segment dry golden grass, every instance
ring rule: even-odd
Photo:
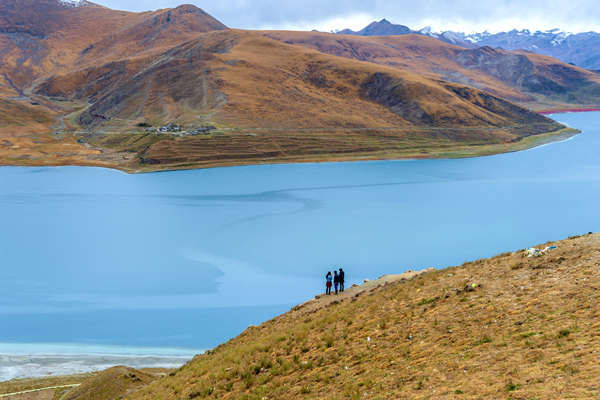
[[[80,386],[69,391],[63,398],[63,400],[103,400],[120,398],[128,393],[148,384],[158,377],[152,374],[126,367],[118,366],[106,370],[83,382]]]
[[[484,74],[479,71],[466,69],[453,60],[457,52],[464,49],[460,47],[442,42],[432,38],[419,35],[410,35],[379,37],[368,37],[348,35],[341,35],[318,32],[276,31],[262,31],[264,35],[284,42],[314,49],[324,53],[363,61],[367,61],[417,73],[437,79],[451,78],[449,74],[464,77],[464,83],[479,87],[483,87],[500,96],[517,101],[531,101],[531,97],[492,76]]]
[[[151,399],[413,399],[598,399],[600,395],[599,375],[600,329],[600,236],[596,234],[555,242],[558,248],[539,258],[528,258],[520,251],[423,274],[413,279],[376,287],[359,296],[322,304],[322,308],[314,307],[316,300],[256,327],[251,327],[238,337],[206,354],[199,356],[176,372],[127,397],[132,400]],[[478,285],[473,291],[466,291],[474,282]]]
[[[434,78],[453,81],[483,89],[526,106],[531,109],[539,110],[547,108],[549,104],[556,103],[562,104],[562,108],[568,108],[568,104],[575,105],[598,105],[600,100],[598,90],[593,96],[580,92],[579,85],[600,84],[600,76],[584,69],[560,61],[554,58],[523,51],[508,51],[497,49],[488,49],[497,58],[503,57],[506,65],[497,67],[501,69],[515,69],[504,77],[473,66],[468,67],[457,62],[457,56],[466,49],[439,41],[433,38],[415,34],[409,35],[378,37],[365,37],[350,35],[341,35],[317,32],[277,31],[262,31],[264,35],[284,42],[314,49],[324,53],[390,66],[398,69],[410,71]],[[565,86],[571,94],[570,98],[550,99],[545,95],[542,88],[526,88],[519,86],[519,80],[512,81],[509,74],[534,73],[551,81]],[[509,65],[511,60],[505,59],[512,55],[521,55],[532,63],[530,72],[526,66]]]
[[[74,8],[57,6],[56,0],[4,0],[0,5],[0,29],[10,32],[19,31],[29,33],[21,44],[0,34],[0,46],[3,50],[0,60],[0,72],[6,74],[23,90],[28,89],[34,81],[59,73],[116,60],[147,52],[160,51],[189,39],[198,33],[226,27],[211,17],[192,7],[186,6],[177,8],[138,13],[115,10],[96,5]]]

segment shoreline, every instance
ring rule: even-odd
[[[270,160],[258,159],[248,159],[243,161],[215,160],[204,162],[185,162],[178,164],[161,166],[157,164],[135,168],[110,164],[102,161],[95,162],[91,160],[72,160],[68,162],[54,163],[43,160],[30,160],[39,162],[31,162],[19,164],[9,163],[0,160],[0,166],[19,167],[86,167],[105,168],[115,170],[129,174],[139,174],[232,167],[267,165],[312,164],[370,161],[408,161],[470,158],[498,155],[527,150],[544,145],[561,142],[582,132],[577,129],[567,127],[558,130],[542,133],[521,138],[513,142],[491,144],[455,146],[446,150],[415,156],[415,149],[404,152],[382,152],[366,155],[343,155],[339,156],[332,154],[309,156],[291,156],[284,158]]]
[[[190,353],[189,355],[172,357],[162,356],[102,355],[72,355],[68,354],[58,355],[0,355],[0,383],[11,381],[17,379],[39,379],[97,372],[119,365],[125,365],[131,368],[141,369],[146,368],[177,368],[189,362],[192,358],[201,353],[194,354]]]
[[[129,346],[84,344],[72,343],[15,343],[1,342],[0,347],[0,383],[16,379],[41,379],[56,376],[63,376],[90,373],[103,370],[116,365],[126,365],[133,368],[177,368],[186,363],[198,354],[202,354],[207,350],[190,348]]]
[[[543,115],[547,115],[565,113],[570,113],[591,112],[599,112],[600,108],[593,108],[595,107],[588,108],[582,107],[584,108],[568,108],[550,109],[538,111],[537,113]]]
[[[11,356],[60,357],[64,356],[71,357],[132,357],[136,358],[145,357],[162,357],[173,358],[186,357],[204,352],[207,349],[175,347],[158,347],[108,344],[102,345],[90,343],[53,343],[33,342],[29,343],[23,342],[0,342],[0,356]]]

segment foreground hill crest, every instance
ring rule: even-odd
[[[319,296],[270,321],[249,328],[236,338],[196,357],[183,367],[161,378],[124,368],[112,368],[83,381],[82,385],[65,395],[65,399],[126,399],[130,400],[181,399],[449,399],[477,398],[496,399],[596,399],[600,393],[598,384],[600,344],[600,234],[590,234],[537,246],[550,249],[538,257],[529,257],[525,249],[444,269],[391,275],[350,288],[343,295]]]
[[[539,247],[558,246],[541,257],[529,258],[524,250],[447,269],[432,271],[394,280],[384,276],[380,282],[369,282],[361,292],[329,302],[330,296],[323,296],[259,326],[250,328],[233,340],[193,360],[175,373],[127,397],[131,399],[178,398],[268,398],[289,399],[304,398],[337,399],[378,398],[384,399],[467,398],[561,399],[566,398],[597,398],[600,388],[597,384],[600,322],[600,280],[598,275],[600,236],[592,234],[543,245]]]

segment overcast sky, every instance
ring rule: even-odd
[[[185,3],[193,4],[203,9],[230,27],[249,29],[289,29],[308,30],[315,29],[326,31],[347,28],[359,30],[371,21],[386,18],[394,23],[406,25],[416,30],[431,25],[436,31],[451,30],[471,32],[487,30],[494,32],[516,28],[521,29],[543,30],[557,28],[573,32],[600,31],[600,6],[597,0],[396,0],[203,0],[91,0],[97,3],[116,9],[141,11],[172,7]]]

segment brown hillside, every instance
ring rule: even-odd
[[[265,31],[266,36],[292,44],[308,47],[329,54],[386,65],[484,89],[498,95],[527,105],[532,108],[545,108],[548,103],[557,102],[565,104],[600,104],[600,80],[597,74],[562,62],[550,57],[524,52],[499,50],[488,47],[468,49],[442,42],[436,39],[420,35],[410,35],[379,37],[365,37],[314,32]]]
[[[93,103],[75,116],[78,124],[96,134],[85,139],[96,146],[105,147],[104,135],[126,131],[145,132],[138,125],[160,126],[170,122],[185,126],[216,125],[219,134],[181,139],[152,135],[137,143],[134,149],[117,144],[124,151],[143,151],[140,157],[143,163],[174,168],[220,163],[315,160],[328,155],[371,158],[393,157],[412,155],[427,156],[429,151],[449,151],[454,146],[515,143],[525,137],[560,129],[560,125],[482,90],[426,77],[389,67],[328,55],[312,50],[283,43],[252,32],[228,30],[207,33],[157,55],[122,60],[53,77],[36,87],[36,94]],[[416,134],[421,144],[415,149]],[[111,143],[118,139],[112,135]]]
[[[371,282],[362,290],[336,298],[325,296],[302,305],[283,315],[256,327],[250,327],[238,337],[193,360],[177,371],[128,396],[130,400],[153,399],[461,399],[534,399],[597,399],[600,394],[598,382],[600,341],[600,277],[600,234],[589,235],[553,243],[557,248],[539,257],[528,258],[523,250],[451,268],[423,273],[409,280],[384,278],[379,282]]]
[[[199,33],[227,29],[227,27],[197,7],[189,5],[185,5],[172,9],[160,10],[150,14],[138,21],[104,37],[100,41],[91,43],[82,52],[76,63],[78,69],[87,65],[97,65],[103,61],[119,60],[148,53],[153,54],[193,38]]]
[[[477,89],[426,78],[413,73],[327,55],[278,42],[247,31],[225,31],[208,33],[156,56],[112,63],[49,79],[37,88],[37,94],[95,100],[93,105],[82,114],[79,120],[83,125],[111,125],[109,121],[114,120],[114,130],[128,121],[193,123],[199,113],[212,122],[238,127],[295,129],[300,128],[346,127],[350,128],[379,127],[506,127],[536,123],[547,124],[549,120]]]
[[[59,0],[3,0],[0,4],[0,75],[8,76],[21,91],[26,91],[36,80],[89,63],[94,64],[103,59],[116,59],[129,56],[146,50],[180,43],[198,33],[226,27],[196,7],[186,6],[153,12],[136,13],[113,10],[89,2],[77,7],[62,4]]]

